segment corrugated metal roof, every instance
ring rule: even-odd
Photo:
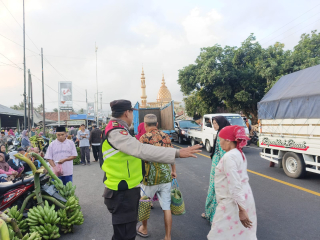
[[[0,104],[0,114],[8,115],[23,116],[25,115],[20,112],[16,110],[12,109]]]

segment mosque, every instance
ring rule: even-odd
[[[171,94],[165,83],[164,75],[162,76],[162,80],[161,84],[157,97],[156,102],[147,102],[146,87],[144,71],[142,67],[141,80],[141,88],[142,92],[141,99],[141,103],[140,108],[157,108],[162,107],[171,102],[172,100]],[[174,101],[174,108],[178,108],[180,103],[181,102],[178,102]]]

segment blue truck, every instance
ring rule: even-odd
[[[139,110],[134,110],[133,114],[134,116],[133,122],[134,128],[134,135],[138,134],[138,125],[144,121],[144,116],[147,114],[155,114],[157,117],[159,130],[160,130],[168,134],[172,141],[172,134],[175,133],[174,124],[175,119],[174,106],[174,101],[171,101],[171,102],[162,107],[156,108],[140,108],[140,105],[138,101],[135,105],[134,108]]]

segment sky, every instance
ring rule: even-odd
[[[162,74],[164,74],[167,86],[171,93],[173,100],[181,102],[183,98],[178,82],[178,70],[194,62],[199,54],[201,48],[216,45],[239,46],[252,32],[264,48],[278,41],[285,44],[286,49],[292,49],[298,42],[301,34],[320,28],[320,2],[315,0],[292,1],[286,0],[263,0],[257,1],[245,0],[241,1],[235,0],[214,1],[204,0],[164,0],[160,1],[148,0],[91,0],[25,0],[26,52],[26,68],[31,70],[33,85],[34,105],[38,106],[42,101],[41,80],[42,75],[40,51],[43,47],[44,55],[45,111],[51,111],[58,106],[58,81],[73,81],[73,109],[86,108],[86,89],[89,103],[94,101],[94,95],[97,91],[96,72],[97,66],[98,91],[102,93],[102,107],[104,112],[110,111],[109,102],[116,99],[128,99],[134,104],[141,99],[141,70],[143,65],[146,79],[147,102],[156,101],[158,91],[161,85]],[[23,66],[23,13],[21,0],[0,0],[0,104],[10,107],[22,101],[24,85]],[[98,48],[96,61],[95,43]]]

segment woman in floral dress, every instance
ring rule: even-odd
[[[256,240],[257,222],[255,203],[249,182],[249,178],[247,172],[247,161],[241,149],[245,146],[248,139],[246,136],[244,128],[236,125],[226,127],[220,131],[219,136],[222,149],[227,151],[216,167],[215,184],[215,191],[218,204],[212,223],[211,229],[208,235],[208,240],[224,240],[228,239],[247,240]]]
[[[230,125],[229,121],[224,117],[222,116],[217,116],[213,118],[213,126],[216,131],[218,131],[216,135],[216,137],[214,141],[214,145],[211,154],[212,164],[211,169],[209,186],[207,200],[206,198],[205,211],[201,216],[206,219],[210,221],[210,223],[211,223],[216,210],[217,203],[215,195],[214,179],[215,173],[215,169],[220,160],[226,152],[222,150],[220,146],[220,142],[218,136],[220,130],[226,126]]]

